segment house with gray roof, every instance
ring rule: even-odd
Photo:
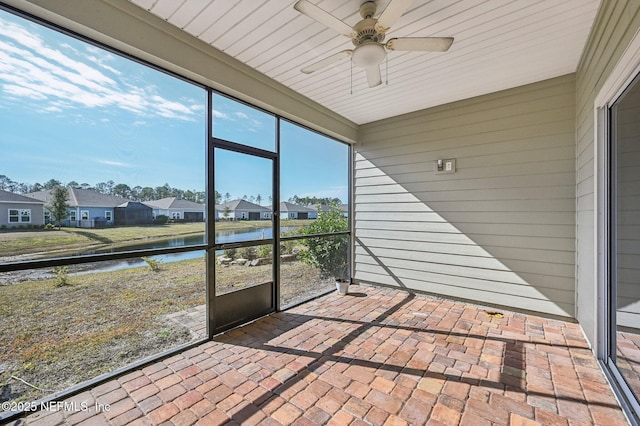
[[[94,190],[68,187],[68,195],[67,202],[69,206],[67,218],[62,222],[62,226],[89,228],[118,225],[115,219],[114,209],[131,200],[121,197],[107,194],[103,194]],[[52,190],[45,190],[27,194],[28,196],[44,202],[46,207],[51,204],[52,198]],[[46,210],[44,215],[50,220]]]
[[[145,204],[153,209],[153,217],[155,218],[161,215],[164,215],[174,220],[183,220],[189,222],[203,222],[206,216],[204,204],[200,204],[187,200],[182,199],[175,197],[169,197],[158,200],[146,201]]]
[[[272,218],[272,212],[271,208],[252,203],[247,200],[237,199],[215,206],[216,215],[215,220],[268,220]]]
[[[44,202],[40,200],[6,191],[0,189],[0,227],[5,227],[9,228],[22,226],[37,225],[42,225],[45,223],[44,218]]]
[[[286,202],[281,202],[279,210],[281,220],[294,219],[316,219],[318,214],[317,209],[305,206],[297,205],[292,203]]]

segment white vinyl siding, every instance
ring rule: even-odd
[[[594,134],[594,100],[632,39],[640,27],[640,2],[621,2],[613,0],[603,0],[599,13],[581,59],[576,76],[577,105],[576,134],[576,196],[577,200],[576,231],[576,263],[577,317],[587,337],[593,345],[596,340],[596,305],[597,295],[594,262],[596,255],[596,233],[594,210],[595,202],[594,155],[595,151]]]
[[[361,142],[356,148],[355,179],[355,280],[401,287],[458,298],[563,316],[574,317],[575,283],[575,75],[570,75],[361,126]],[[456,159],[456,173],[434,174],[437,159]]]

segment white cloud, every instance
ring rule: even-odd
[[[235,112],[235,115],[239,118],[245,120],[249,118],[245,113],[241,112]]]
[[[127,168],[133,168],[136,166],[129,163],[115,161],[107,160],[95,160],[99,163],[105,165],[120,167]]]
[[[213,109],[212,113],[213,113],[214,118],[226,119],[230,119],[230,118],[227,114],[222,112],[218,110]]]
[[[197,110],[193,105],[168,99],[158,95],[154,86],[140,87],[123,81],[122,73],[106,63],[115,59],[113,55],[93,46],[86,46],[83,52],[65,43],[59,45],[59,49],[51,47],[33,31],[28,31],[26,27],[0,19],[0,87],[5,94],[38,101],[42,111],[48,107],[67,108],[118,108],[145,117],[159,117],[191,121],[195,119]]]

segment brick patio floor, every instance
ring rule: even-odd
[[[328,295],[285,312],[275,314],[229,332],[212,341],[113,380],[68,399],[66,403],[87,404],[89,410],[40,411],[14,423],[32,425],[83,424],[184,425],[247,424],[276,425],[281,424],[390,425],[419,424],[440,425],[628,425],[578,325],[505,311],[502,319],[481,307],[376,287],[352,286],[348,296]]]

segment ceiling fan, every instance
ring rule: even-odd
[[[454,39],[450,37],[412,37],[392,38],[383,45],[385,35],[410,6],[413,0],[392,0],[378,18],[374,18],[376,11],[376,3],[372,1],[365,1],[360,7],[360,14],[363,19],[351,27],[344,22],[307,0],[300,0],[294,4],[294,9],[305,15],[351,39],[356,48],[341,51],[301,69],[303,73],[310,74],[334,63],[344,58],[351,57],[352,63],[357,66],[365,69],[369,87],[375,87],[382,83],[379,65],[385,60],[388,51],[432,51],[443,52],[449,49]]]

